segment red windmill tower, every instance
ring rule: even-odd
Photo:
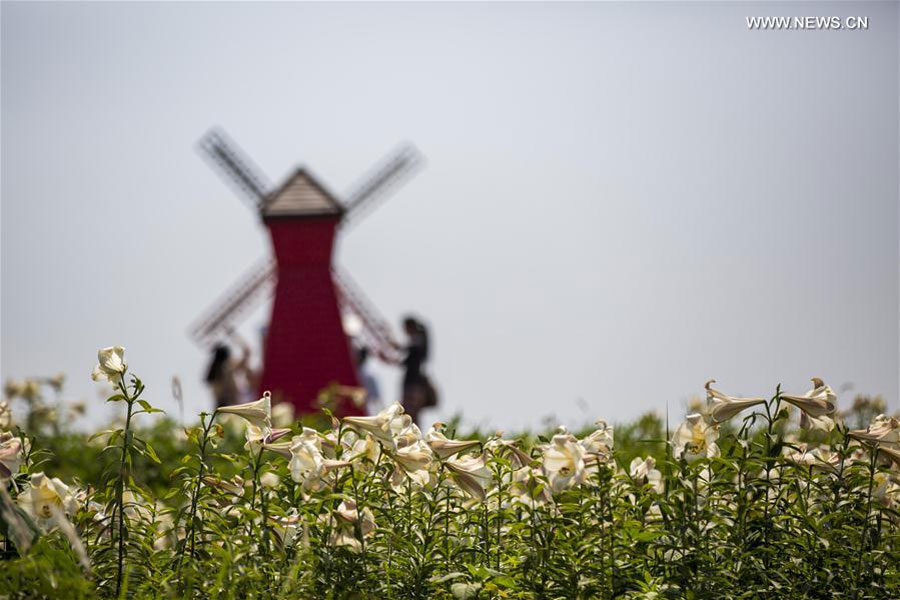
[[[385,193],[410,175],[421,163],[420,156],[413,146],[403,146],[364,177],[342,203],[303,167],[299,168],[278,187],[271,191],[262,175],[221,131],[213,130],[200,139],[200,148],[226,178],[257,210],[270,235],[274,257],[265,259],[233,285],[213,307],[190,328],[191,337],[207,349],[225,336],[252,307],[274,292],[274,301],[265,341],[260,390],[270,390],[275,397],[293,403],[300,413],[314,412],[319,393],[330,385],[357,386],[358,382],[351,346],[342,324],[347,315],[354,315],[362,327],[358,335],[362,342],[380,355],[395,356],[389,327],[349,278],[333,265],[333,250],[338,230],[385,197]],[[345,403],[341,410],[345,414],[359,413],[360,409]]]

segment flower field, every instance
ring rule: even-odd
[[[94,379],[108,381],[114,390],[108,401],[120,405],[122,420],[92,435],[69,431],[64,408],[44,400],[62,380],[8,382],[0,410],[0,598],[461,598],[900,598],[900,420],[880,413],[878,399],[858,398],[852,410],[839,412],[837,395],[817,377],[807,391],[781,391],[755,398],[735,398],[708,382],[697,410],[669,426],[653,415],[614,429],[602,419],[580,433],[560,428],[541,436],[465,433],[439,423],[422,432],[396,404],[375,416],[336,418],[326,409],[317,417],[296,421],[287,405],[272,405],[270,397],[202,415],[187,429],[157,415],[142,382],[129,370],[122,347],[101,349]],[[25,418],[12,420],[12,406]]]

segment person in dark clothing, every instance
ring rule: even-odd
[[[236,361],[232,359],[229,347],[221,343],[215,346],[209,368],[205,379],[212,392],[216,408],[242,403],[246,400],[244,391],[248,386],[251,374],[248,366],[250,351],[249,347],[238,339],[242,352],[241,358]]]
[[[429,356],[429,338],[427,329],[423,323],[414,317],[408,316],[403,320],[403,327],[408,339],[406,347],[397,345],[398,349],[404,351],[405,355],[401,363],[405,368],[404,372],[401,403],[406,413],[416,422],[422,409],[435,406],[437,402],[436,392],[430,380],[424,372],[424,366]]]

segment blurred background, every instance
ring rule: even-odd
[[[869,16],[868,31],[748,31],[745,16],[801,14],[796,3],[480,4],[2,3],[2,379],[67,373],[65,396],[87,401],[86,423],[95,424],[110,414],[90,377],[98,347],[121,343],[154,404],[178,414],[169,389],[173,375],[181,379],[187,416],[212,406],[202,379],[209,356],[188,339],[187,327],[242,273],[268,252],[268,238],[257,218],[197,153],[196,142],[213,124],[224,127],[274,183],[302,163],[331,188],[341,192],[402,139],[416,143],[428,162],[418,175],[340,240],[336,257],[399,331],[400,316],[413,311],[429,324],[433,340],[432,374],[442,393],[435,419],[460,413],[470,425],[514,430],[541,425],[547,417],[573,426],[596,418],[627,419],[649,410],[679,412],[711,376],[730,394],[771,395],[776,384],[803,393],[811,376],[823,377],[849,403],[854,393],[882,394],[892,412],[898,403],[898,3],[803,3],[802,14]],[[394,367],[375,369],[387,400],[398,398],[401,373]],[[240,331],[254,345],[270,308],[262,305]]]

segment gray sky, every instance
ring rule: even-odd
[[[189,342],[185,329],[222,291],[269,249],[257,219],[195,152],[194,142],[214,123],[223,126],[275,182],[303,162],[330,187],[342,191],[400,140],[413,140],[429,159],[425,171],[340,240],[337,258],[393,322],[410,309],[430,320],[436,348],[432,369],[443,394],[442,416],[461,410],[468,421],[516,430],[551,414],[570,424],[602,416],[619,421],[668,404],[675,411],[712,376],[728,392],[769,395],[780,381],[791,391],[805,391],[811,375],[884,397],[898,405],[898,3],[434,4],[3,4],[2,9],[2,377],[68,372],[70,395],[99,403],[90,376],[98,347],[120,343],[157,404],[170,409],[169,378],[182,377],[190,413],[209,406],[200,378],[208,357]],[[868,15],[869,31],[747,31],[746,15]],[[400,373],[384,369],[381,383],[394,395]],[[266,318],[262,309],[243,328],[249,338]]]

